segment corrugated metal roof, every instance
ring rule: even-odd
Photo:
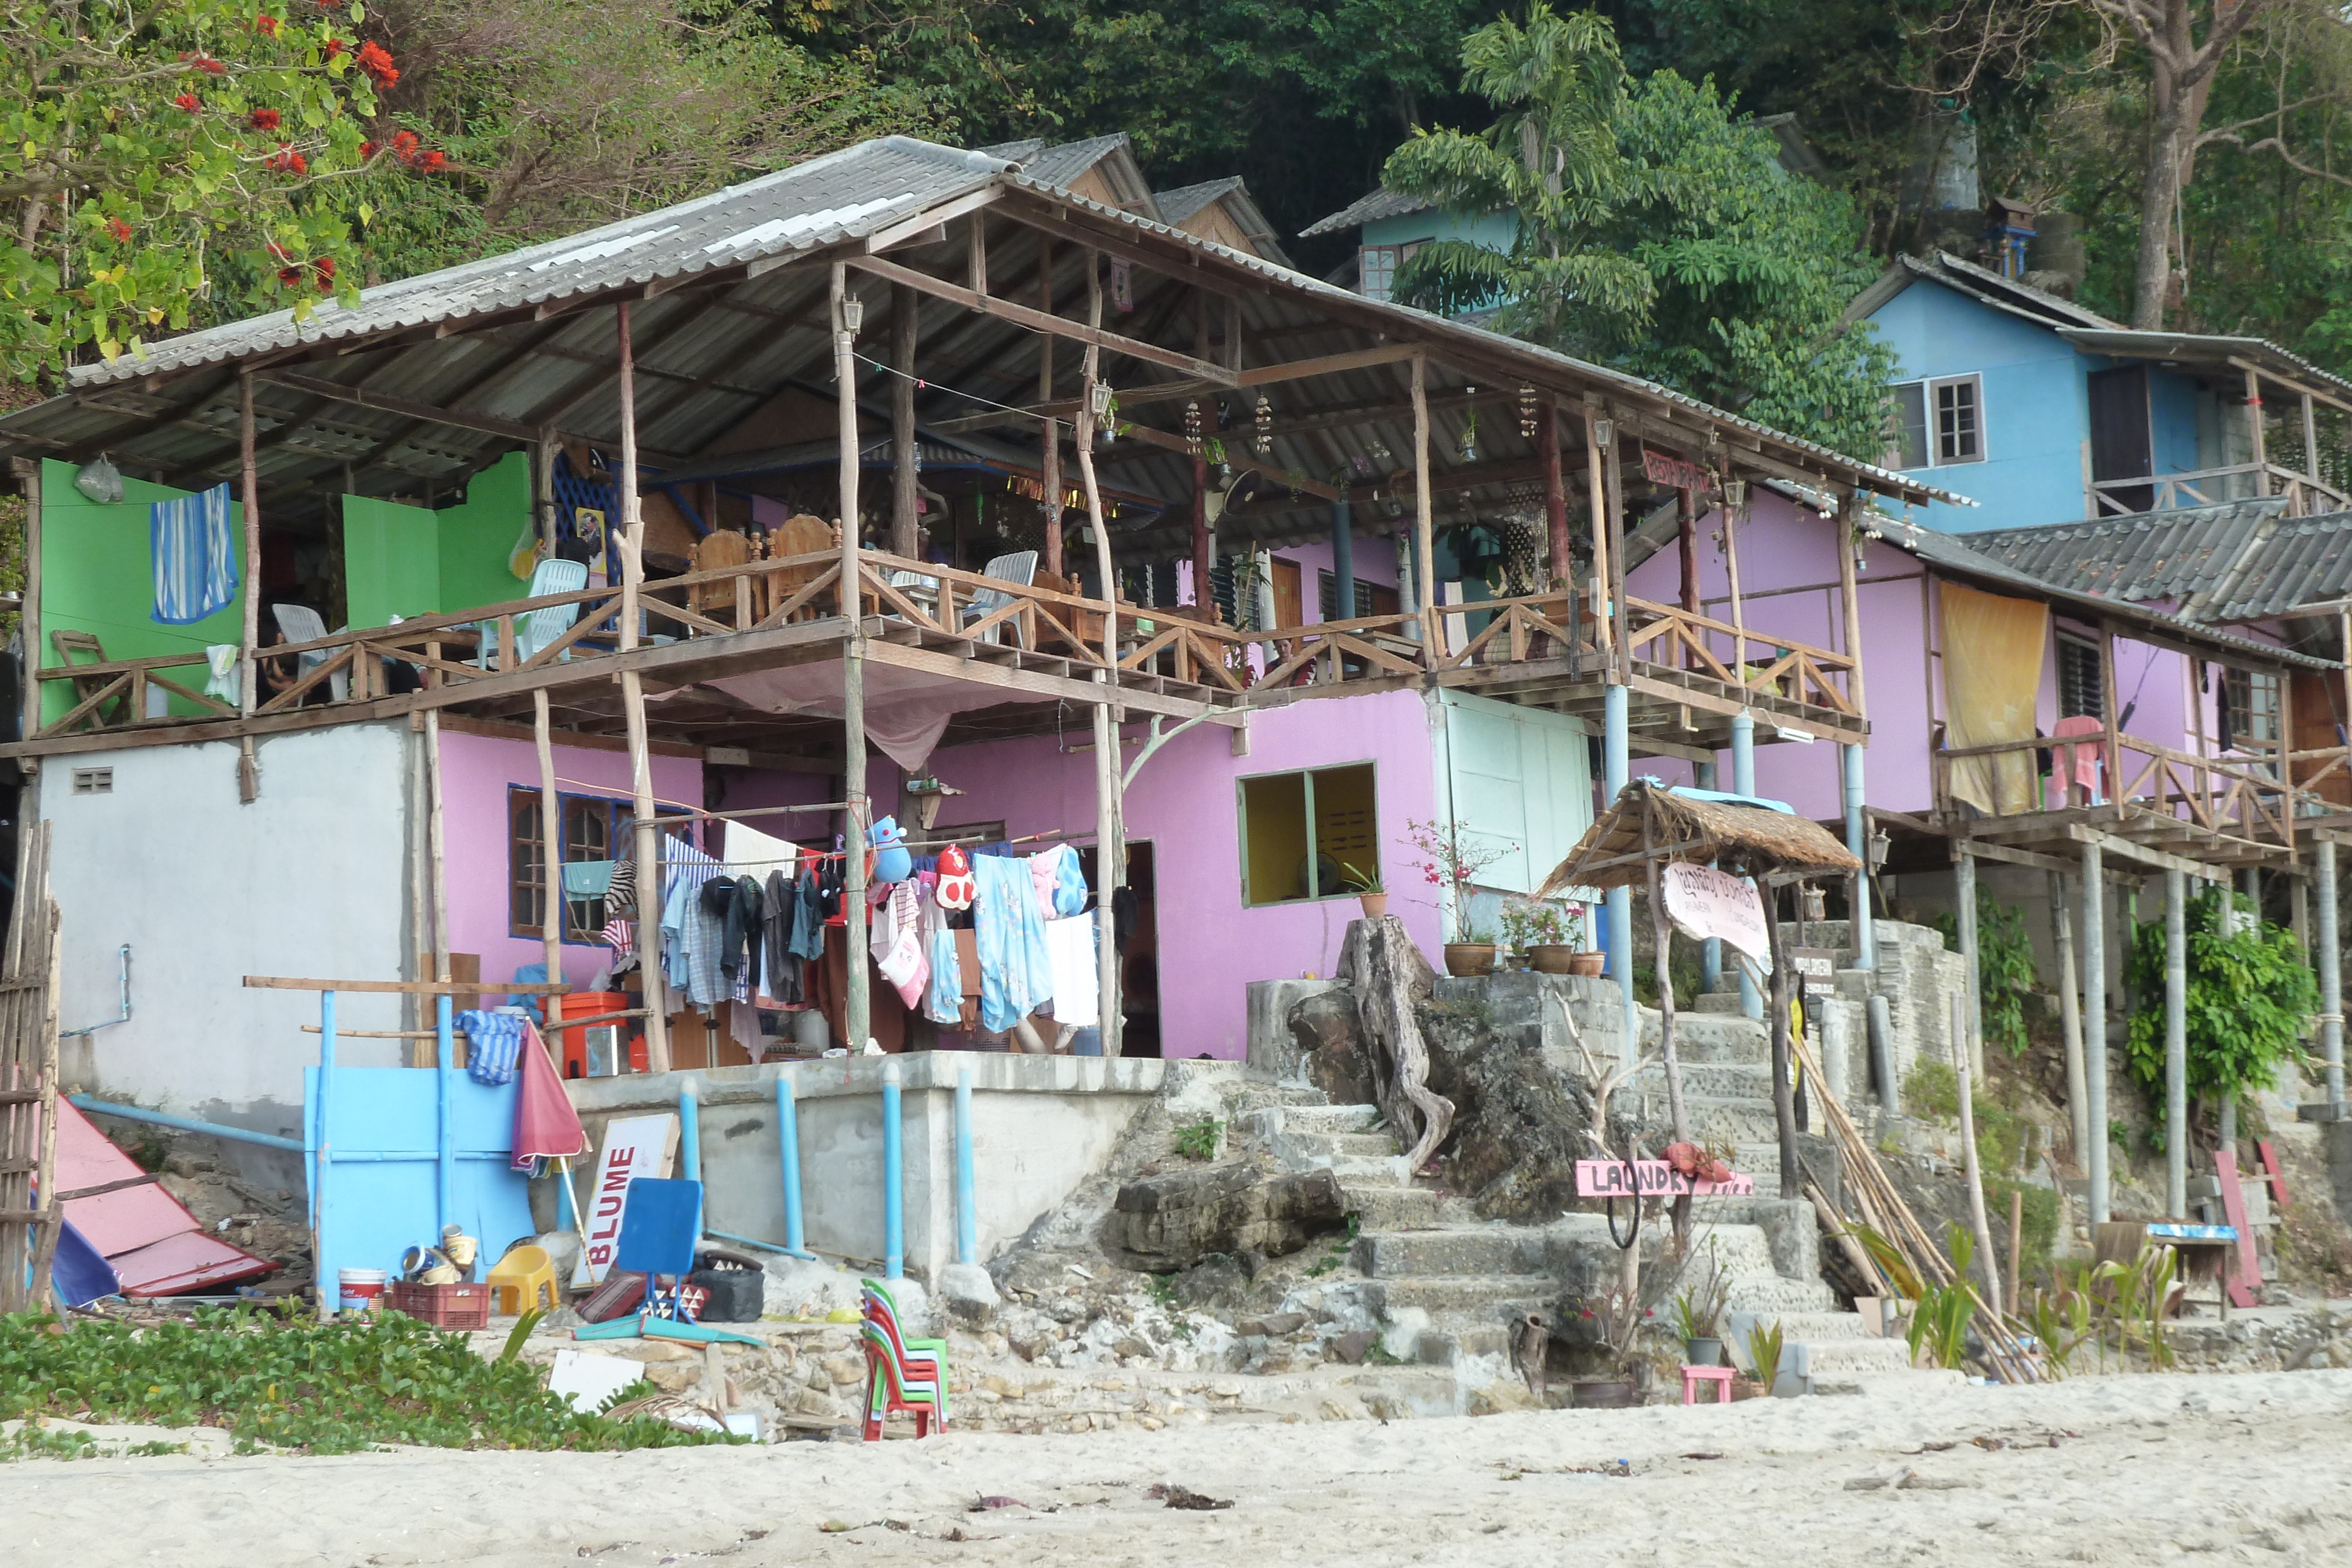
[[[2231,336],[2134,330],[2116,326],[2105,328],[2062,328],[2059,334],[2085,351],[2115,357],[2194,365],[2220,372],[2241,369],[2233,361],[2251,361],[2273,375],[2302,381],[2352,399],[2352,383],[2265,340]]]
[[[1345,207],[1300,231],[1301,238],[1353,228],[1373,221],[1429,210],[1433,204],[1423,199],[1379,188]]]
[[[1884,541],[1945,574],[1975,579],[1992,591],[2021,592],[2077,614],[2165,633],[2187,645],[2213,649],[2213,656],[2231,654],[2315,669],[2341,668],[2337,661],[2319,658],[2214,628],[2193,619],[2134,603],[2111,600],[2054,583],[1972,547],[1979,535],[1958,536],[1912,523],[1889,519],[1879,525]]]
[[[1124,131],[1045,147],[1019,161],[1022,172],[1051,186],[1065,187],[1110,155],[1129,144],[1129,138]]]
[[[561,239],[367,289],[355,308],[325,301],[299,324],[284,310],[163,340],[139,356],[74,368],[69,381],[75,388],[92,387],[307,344],[446,321],[689,274],[749,259],[816,248],[845,237],[871,234],[916,211],[982,185],[1010,164],[984,155],[896,136],[868,141],[697,199]]]
[[[2352,512],[2278,520],[2266,538],[2246,551],[2235,577],[2203,612],[2210,619],[2228,622],[2272,618],[2294,612],[2299,607],[2340,600],[2352,594]]]
[[[1242,188],[1244,183],[1239,175],[1228,177],[1153,193],[1153,200],[1163,221],[1173,225],[1180,225],[1186,220],[1229,193]]]
[[[2251,539],[2285,510],[2285,497],[2266,497],[2209,507],[1973,533],[1969,541],[1977,551],[2044,580],[2096,597],[2124,601],[2169,601],[2193,615],[2202,610],[2199,601],[2230,582]]]

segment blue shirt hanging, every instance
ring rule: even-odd
[[[230,488],[225,483],[201,494],[151,504],[151,543],[154,599],[151,618],[161,624],[184,625],[201,622],[234,602],[238,590],[237,552],[230,524]]]

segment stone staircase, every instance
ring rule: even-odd
[[[1544,1225],[1515,1225],[1478,1220],[1460,1201],[1412,1183],[1402,1155],[1373,1105],[1289,1105],[1251,1111],[1246,1124],[1287,1169],[1330,1168],[1337,1175],[1361,1227],[1349,1260],[1361,1277],[1362,1303],[1387,1329],[1391,1351],[1480,1382],[1507,1374],[1511,1325],[1526,1312],[1555,1312],[1566,1281],[1613,1269],[1616,1251],[1601,1215],[1575,1214]],[[1816,1386],[1854,1375],[1902,1372],[1909,1366],[1906,1344],[1867,1334],[1857,1313],[1836,1311],[1833,1293],[1822,1278],[1816,1223],[1809,1205],[1760,1198],[1701,1200],[1696,1215],[1699,1241],[1729,1280],[1729,1337],[1753,1322],[1780,1322],[1786,1343],[1805,1344]],[[1777,1171],[1778,1146],[1770,1098],[1769,1043],[1762,1024],[1739,1015],[1737,992],[1703,998],[1699,1010],[1678,1015],[1677,1043],[1685,1106],[1696,1135],[1734,1145],[1736,1168],[1751,1173]],[[1645,1096],[1654,1115],[1663,1120],[1666,1094],[1662,1067],[1653,1066],[1616,1092]]]

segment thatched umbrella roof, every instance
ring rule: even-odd
[[[1646,878],[1645,860],[1714,862],[1748,875],[1851,875],[1860,863],[1843,844],[1811,820],[1769,808],[1692,796],[1644,779],[1631,781],[1536,893],[1541,898],[1570,886],[1606,888],[1642,883]]]

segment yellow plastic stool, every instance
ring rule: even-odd
[[[492,1292],[493,1311],[499,1315],[517,1316],[529,1306],[551,1310],[560,1304],[552,1260],[544,1249],[533,1245],[519,1245],[510,1249],[485,1278]]]

